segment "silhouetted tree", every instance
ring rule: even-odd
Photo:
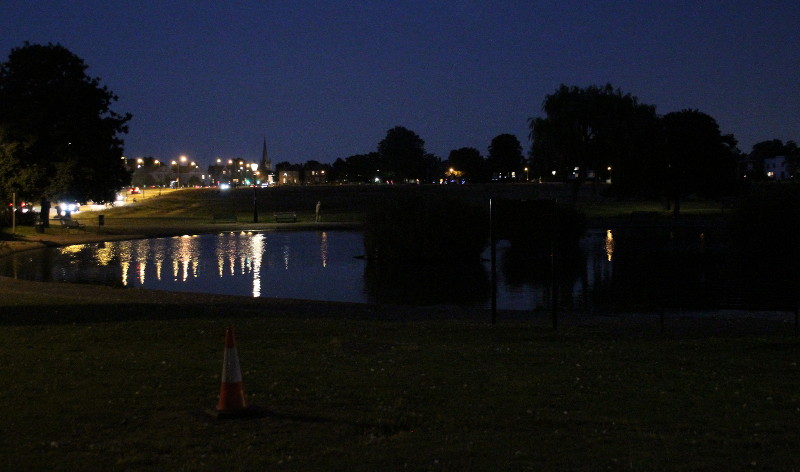
[[[345,160],[341,158],[337,158],[331,166],[331,170],[332,174],[331,178],[333,181],[342,182],[349,180],[347,177],[347,165]]]
[[[800,170],[800,147],[798,147],[797,143],[791,140],[786,142],[785,146],[785,150],[787,158],[789,170],[792,179],[796,179],[798,175],[798,170]]]
[[[412,179],[426,179],[433,161],[432,156],[427,155],[424,148],[424,142],[416,133],[403,127],[399,126],[387,131],[386,137],[378,144],[379,166],[380,173],[386,180],[401,181]]]
[[[379,155],[375,152],[365,154],[359,154],[350,156],[338,164],[334,164],[339,180],[355,182],[373,182],[378,175],[379,163]]]
[[[613,88],[610,84],[603,87],[592,86],[585,88],[561,86],[552,94],[546,96],[542,108],[546,117],[529,119],[532,166],[535,175],[542,176],[553,171],[565,181],[571,180],[575,185],[574,195],[592,170],[597,177],[612,178],[613,185],[623,193],[639,193],[647,190],[647,183],[659,174],[657,162],[653,160],[653,145],[657,140],[658,130],[655,107],[639,103],[637,98]]]
[[[120,188],[129,184],[130,176],[121,158],[123,154],[123,141],[119,136],[127,132],[126,124],[131,118],[130,114],[119,115],[109,108],[118,98],[96,78],[88,77],[84,61],[60,45],[39,45],[26,43],[21,47],[13,49],[6,62],[0,64],[0,173],[0,191],[8,193],[14,191],[26,199],[41,199],[43,212],[49,211],[50,199],[65,198],[80,200],[110,201]]]
[[[426,153],[423,157],[423,174],[420,180],[424,183],[429,183],[438,181],[443,171],[443,163],[441,158],[431,153]]]
[[[498,176],[498,178],[511,178],[512,172],[519,176],[522,170],[524,158],[522,152],[522,147],[519,141],[514,135],[508,134],[501,134],[492,139],[488,151],[487,164],[491,173]]]
[[[487,166],[485,161],[479,150],[469,147],[457,149],[451,151],[448,158],[449,166],[462,173],[465,180],[472,182],[478,182],[487,180],[486,177]]]
[[[285,171],[298,171],[302,170],[302,164],[293,164],[287,161],[283,161],[276,164],[275,165],[276,172]]]
[[[678,112],[669,113],[662,118],[664,136],[663,149],[666,162],[666,181],[668,195],[674,202],[674,215],[679,215],[681,199],[689,194],[696,194],[706,197],[718,196],[731,191],[736,177],[736,162],[735,157],[736,141],[732,134],[722,135],[715,119],[708,115],[697,110],[686,109]]]

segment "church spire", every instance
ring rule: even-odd
[[[266,139],[264,136],[262,151],[262,156],[261,161],[259,167],[266,172],[272,170],[271,162],[268,156],[266,143]]]

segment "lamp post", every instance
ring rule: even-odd
[[[253,173],[253,223],[258,223],[257,195],[257,183],[255,178],[255,174],[258,168],[258,163],[250,163],[250,167]]]
[[[181,186],[180,174],[181,170],[181,165],[185,163],[187,159],[185,155],[181,155],[178,164],[178,188],[182,187]]]
[[[178,161],[174,161],[174,159],[171,163],[172,165],[176,165],[177,169],[177,174],[176,187],[179,189],[181,185],[180,176],[181,168],[181,164],[186,162],[187,159],[185,155],[181,155]]]

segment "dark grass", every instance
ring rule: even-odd
[[[502,321],[494,326],[480,319],[448,319],[435,309],[417,309],[163,293],[85,286],[54,285],[1,279],[0,288],[2,320],[0,361],[7,384],[0,392],[2,412],[0,455],[7,470],[684,470],[791,470],[800,466],[794,450],[800,438],[800,372],[797,365],[798,339],[781,332],[769,335],[730,330],[722,334],[672,319],[669,334],[661,335],[652,320],[568,318],[556,332],[544,320]],[[222,421],[205,413],[215,405],[219,387],[225,325],[235,325],[247,396],[267,412],[263,418]]]

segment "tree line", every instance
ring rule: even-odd
[[[403,125],[389,129],[374,151],[337,159],[331,165],[309,160],[304,164],[278,163],[276,170],[325,170],[329,181],[354,182],[437,182],[445,179],[462,183],[495,181],[546,180],[573,183],[575,190],[586,181],[611,183],[609,192],[620,197],[651,198],[667,196],[677,206],[689,194],[712,198],[736,191],[743,178],[754,180],[766,178],[764,163],[768,158],[784,155],[790,176],[796,175],[800,154],[796,143],[771,140],[755,144],[749,156],[742,154],[733,135],[723,133],[713,117],[698,110],[686,109],[659,116],[654,105],[641,103],[637,97],[608,85],[581,87],[563,85],[543,99],[541,116],[528,119],[530,150],[525,156],[521,142],[512,134],[499,134],[489,143],[487,156],[472,147],[456,148],[444,160],[426,151],[424,139]],[[132,115],[111,110],[118,97],[96,78],[87,75],[84,61],[59,44],[40,45],[27,43],[13,50],[0,68],[0,195],[5,201],[15,194],[20,200],[41,201],[43,210],[48,210],[51,199],[111,201],[115,192],[131,183],[123,158],[123,138]]]
[[[609,85],[582,88],[563,85],[546,97],[542,107],[545,117],[530,118],[531,166],[536,176],[553,175],[574,183],[576,187],[588,179],[611,181],[613,193],[619,196],[646,198],[666,196],[678,204],[688,194],[714,197],[734,190],[736,181],[737,143],[732,134],[723,134],[714,118],[697,110],[687,109],[658,116],[655,106],[642,103],[635,97]]]
[[[440,182],[446,175],[466,182],[486,182],[495,179],[507,179],[512,173],[516,176],[524,161],[521,144],[515,136],[508,134],[500,134],[490,142],[488,158],[484,158],[478,149],[465,147],[451,151],[447,159],[443,160],[425,150],[424,141],[413,131],[402,126],[397,126],[388,130],[384,139],[379,142],[376,150],[368,153],[352,155],[346,158],[338,158],[329,168],[332,176],[335,180],[345,182],[360,182],[425,183]],[[317,161],[309,161],[312,165],[318,165]]]

